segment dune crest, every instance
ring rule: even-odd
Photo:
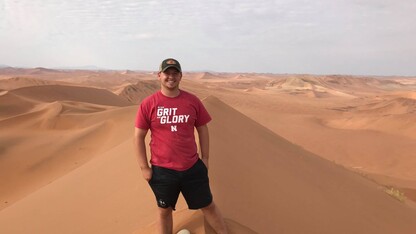
[[[160,85],[157,80],[146,80],[142,81],[138,81],[135,85],[128,85],[114,92],[121,97],[125,98],[127,100],[131,103],[138,103],[143,99],[148,96],[160,89]]]
[[[89,87],[63,86],[64,85],[45,85],[41,86],[37,86],[27,87],[16,89],[11,92],[19,96],[38,101],[45,102],[62,101],[60,100],[69,101],[87,102],[89,103],[105,105],[116,106],[126,106],[131,105],[129,102],[109,91],[104,89],[100,89]]]
[[[14,77],[6,79],[1,79],[0,82],[0,87],[7,90],[17,89],[20,88],[33,86],[48,85],[69,85],[70,83],[58,81],[45,80],[37,78],[21,77]]]

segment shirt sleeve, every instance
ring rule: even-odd
[[[139,107],[137,113],[135,123],[135,127],[142,129],[148,130],[150,127],[150,115],[149,106],[147,102],[142,102]]]
[[[210,122],[212,119],[208,112],[201,101],[198,98],[197,101],[197,118],[195,123],[195,127],[199,127],[204,125]]]

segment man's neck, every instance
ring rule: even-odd
[[[171,98],[179,96],[180,92],[180,90],[178,89],[168,90],[170,89],[163,89],[162,87],[161,91],[163,95],[169,97],[173,97]]]

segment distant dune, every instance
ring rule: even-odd
[[[24,87],[36,86],[47,85],[60,85],[58,84],[64,85],[68,85],[71,83],[68,83],[57,81],[44,80],[35,78],[19,77],[11,77],[13,78],[4,79],[0,79],[0,86],[3,89],[7,90],[16,89]]]
[[[280,89],[287,92],[291,92],[295,94],[304,94],[310,97],[323,97],[334,96],[353,97],[371,92],[376,92],[385,90],[389,90],[397,88],[403,88],[404,86],[400,83],[393,80],[384,80],[368,77],[335,76],[322,76],[300,75],[295,75],[287,77],[283,82],[275,83],[271,83],[268,88]]]
[[[132,103],[139,103],[142,101],[141,100],[160,89],[160,85],[157,80],[146,80],[142,81],[138,81],[135,85],[128,85],[123,87],[115,92],[117,94]]]
[[[322,76],[289,74],[285,75],[244,73],[184,73],[181,87],[201,98],[214,120],[209,125],[211,140],[210,178],[215,200],[222,211],[231,234],[272,233],[368,233],[416,233],[416,133],[415,77],[363,77],[334,75]],[[133,127],[138,105],[143,98],[159,90],[156,72],[55,70],[43,68],[26,69],[5,67],[0,70],[0,233],[126,233],[145,234],[154,232],[156,207],[151,190],[142,177],[132,147]],[[174,231],[186,228],[195,234],[212,233],[200,211],[189,211],[181,196],[174,217]],[[387,194],[387,189],[400,191],[396,197]]]
[[[416,113],[416,99],[409,98],[403,97],[393,97],[395,98],[385,99],[365,106],[361,106],[357,108],[357,111],[364,113],[372,114],[391,115],[407,114]]]
[[[37,86],[27,87],[16,89],[11,92],[16,95],[25,97],[25,98],[43,102],[60,101],[74,101],[91,103],[96,104],[116,106],[126,106],[131,104],[119,96],[118,96],[107,90],[103,89],[99,89],[87,87],[78,87],[72,86],[52,85],[48,86]]]

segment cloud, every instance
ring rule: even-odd
[[[276,1],[272,0],[251,1],[247,0],[219,0],[205,1],[183,0],[172,1],[168,0],[70,0],[43,1],[39,0],[2,0],[0,4],[0,63],[8,64],[8,59],[31,61],[36,66],[40,65],[36,56],[45,56],[41,61],[55,60],[53,54],[63,53],[67,55],[64,61],[76,60],[74,53],[67,51],[75,51],[88,60],[97,59],[101,66],[133,66],[133,61],[140,61],[140,68],[151,66],[150,61],[159,61],[160,57],[176,55],[188,59],[193,66],[207,65],[206,60],[211,61],[209,70],[234,70],[246,69],[270,72],[312,72],[317,73],[326,71],[329,63],[333,63],[333,70],[343,70],[351,69],[353,62],[341,68],[346,61],[365,61],[365,63],[385,64],[392,59],[407,58],[407,61],[416,63],[414,54],[416,37],[416,3],[412,0],[403,0],[399,4],[392,0],[370,0],[366,1],[350,0],[319,0],[315,1],[297,0]],[[279,66],[272,65],[266,66],[271,59],[279,61]],[[393,70],[401,71],[398,64]],[[137,57],[145,55],[146,59],[141,59]],[[23,54],[22,49],[30,52]]]
[[[144,32],[142,33],[135,33],[127,34],[123,36],[126,40],[146,40],[158,38],[156,37],[158,36],[152,33],[148,33]]]

